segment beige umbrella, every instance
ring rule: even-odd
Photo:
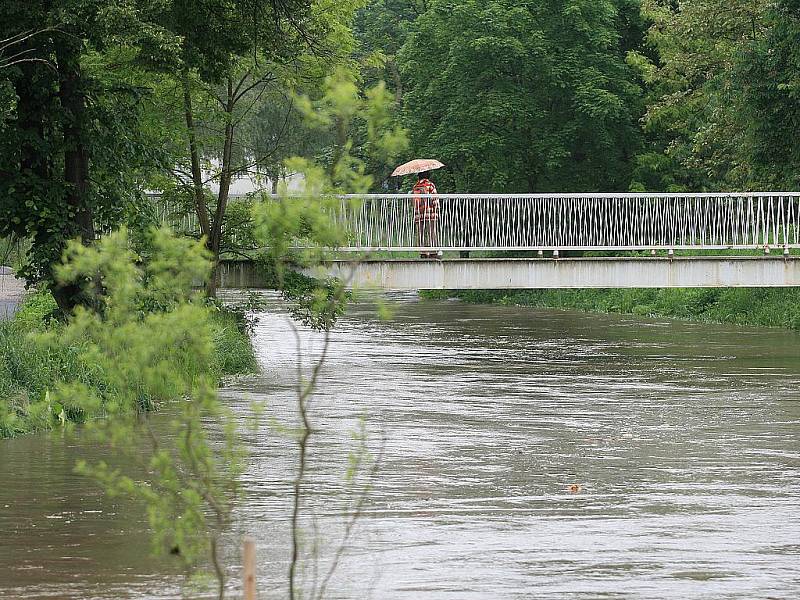
[[[397,167],[393,172],[391,176],[401,176],[424,172],[441,168],[445,166],[443,163],[433,159],[415,159]]]

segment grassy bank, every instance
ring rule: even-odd
[[[744,325],[778,327],[800,330],[800,288],[754,288],[722,289],[702,288],[698,289],[616,289],[534,290],[427,291],[422,294],[425,298],[438,299],[456,297],[470,303],[494,303],[511,305],[568,309],[609,313],[622,313]]]
[[[66,342],[53,346],[42,342],[36,335],[49,332],[57,334],[65,325],[51,317],[56,305],[49,293],[40,292],[27,296],[12,320],[0,322],[0,437],[11,437],[33,431],[51,428],[68,421],[81,422],[92,416],[80,411],[73,411],[50,400],[50,391],[57,382],[77,380],[101,397],[113,387],[109,380],[115,375],[105,372],[95,364],[87,364],[80,341]],[[211,366],[213,377],[219,382],[226,376],[256,372],[257,364],[247,330],[247,322],[242,312],[211,308],[212,346]],[[172,369],[192,368],[192,358],[183,356],[177,347],[166,359]],[[156,407],[158,403],[148,397],[139,397],[136,402],[142,407]]]

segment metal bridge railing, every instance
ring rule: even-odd
[[[336,217],[348,233],[348,249],[370,251],[421,251],[419,232],[420,227],[436,227],[437,247],[446,250],[633,250],[656,249],[748,249],[769,247],[800,248],[800,193],[641,194],[613,194],[510,195],[439,195],[438,219],[433,223],[415,222],[414,199],[408,195],[343,196]]]
[[[637,193],[502,195],[439,195],[438,218],[432,222],[415,220],[414,196],[405,194],[341,196],[333,209],[326,203],[331,215],[346,233],[347,243],[338,250],[406,252],[430,249],[430,237],[420,237],[420,228],[435,228],[435,248],[445,250],[580,250],[727,249],[800,248],[800,192],[768,192],[764,193],[701,193],[689,194]],[[161,206],[158,211],[163,220],[179,230],[194,233],[199,229],[194,214],[176,214]]]

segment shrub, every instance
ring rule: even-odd
[[[12,321],[0,322],[0,438],[106,415],[111,402],[115,413],[125,408],[135,412],[147,411],[181,395],[175,381],[189,382],[206,377],[216,384],[223,376],[257,371],[257,366],[242,314],[210,306],[192,290],[192,283],[202,277],[207,265],[202,248],[193,241],[176,239],[162,232],[153,234],[152,244],[159,251],[143,266],[128,249],[124,233],[100,241],[98,250],[72,246],[68,262],[61,267],[63,275],[89,279],[87,272],[102,277],[106,294],[95,310],[80,308],[65,322],[54,318],[56,304],[47,290],[28,294]]]

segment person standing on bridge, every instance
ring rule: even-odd
[[[400,165],[393,171],[392,176],[405,176],[413,174],[417,174],[417,181],[412,190],[413,199],[414,229],[414,238],[412,243],[421,249],[421,258],[440,258],[442,254],[439,244],[439,230],[438,225],[440,205],[436,187],[430,179],[430,171],[444,167],[444,164],[434,159],[416,159]]]
[[[430,179],[430,172],[419,172],[418,180],[411,191],[414,196],[414,215],[417,237],[417,245],[421,248],[431,249],[431,251],[424,251],[419,255],[423,258],[438,258],[442,257],[442,251],[438,249],[439,244],[438,235],[439,201],[436,187]]]

